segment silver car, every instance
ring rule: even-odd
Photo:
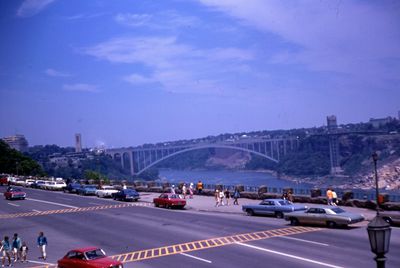
[[[363,221],[365,220],[364,216],[361,214],[347,212],[341,208],[337,207],[311,207],[304,211],[299,211],[287,213],[285,215],[285,220],[290,221],[291,225],[305,224],[318,225],[325,225],[329,227],[344,226],[348,226],[348,225]]]

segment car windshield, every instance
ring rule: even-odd
[[[330,209],[337,214],[343,213],[346,211],[340,208],[336,208],[338,207]]]
[[[290,205],[291,203],[290,202],[286,200],[281,200],[283,201],[279,201],[277,202],[281,205]]]
[[[124,193],[127,194],[133,194],[133,195],[138,193],[134,190],[125,190]]]
[[[15,192],[21,192],[22,191],[21,188],[11,188],[10,191]]]
[[[106,256],[103,250],[101,249],[96,249],[94,250],[93,250],[85,252],[86,259],[91,260],[105,257]]]
[[[90,186],[86,186],[83,188],[91,189],[95,189],[96,187],[97,186],[88,185]]]

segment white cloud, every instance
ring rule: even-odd
[[[71,75],[71,74],[64,72],[58,71],[50,68],[45,70],[45,74],[49,75],[47,76],[58,77],[70,77]]]
[[[292,2],[276,0],[239,0],[235,1],[225,0],[198,0],[203,4],[215,10],[226,14],[237,19],[238,23],[253,27],[265,32],[272,33],[287,42],[286,49],[271,58],[271,63],[303,64],[311,70],[322,71],[329,71],[366,77],[377,76],[386,77],[393,71],[382,62],[388,59],[400,59],[400,27],[398,27],[399,7],[397,2],[337,1],[300,1]]]
[[[99,88],[95,85],[80,83],[76,83],[78,84],[67,84],[63,85],[63,89],[67,91],[78,91],[94,93],[99,92],[98,89]]]
[[[116,22],[122,25],[133,27],[146,27],[154,29],[164,30],[168,29],[173,30],[183,27],[191,27],[201,25],[199,21],[196,17],[182,15],[172,10],[164,10],[163,12],[152,14],[119,13],[114,18]]]
[[[145,84],[157,82],[158,81],[153,78],[149,77],[146,77],[142,75],[134,73],[134,74],[129,75],[124,77],[123,79],[128,82],[132,84]]]
[[[225,48],[203,49],[199,49],[185,44],[179,43],[175,37],[142,37],[112,39],[89,48],[84,49],[84,53],[91,55],[97,58],[109,61],[114,63],[137,64],[141,64],[149,68],[152,72],[148,77],[137,73],[124,77],[124,80],[134,84],[147,83],[158,83],[162,86],[164,90],[171,92],[184,92],[210,94],[220,94],[225,91],[229,86],[226,80],[235,77],[235,72],[240,69],[242,71],[247,69],[246,62],[254,58],[251,51],[242,49],[229,47]]]
[[[56,0],[25,0],[21,5],[17,11],[17,16],[22,17],[30,17],[35,15],[41,11],[45,8],[50,4]]]

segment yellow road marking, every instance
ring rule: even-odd
[[[66,209],[50,210],[46,211],[30,212],[21,213],[7,214],[0,214],[0,220],[3,219],[7,219],[25,217],[41,216],[55,214],[75,213],[80,212],[87,212],[100,210],[111,209],[122,208],[140,206],[152,206],[152,204],[150,203],[138,202],[140,203],[130,203],[114,205],[95,206],[93,207],[85,207],[73,209]]]

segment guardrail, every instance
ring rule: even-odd
[[[335,189],[339,199],[347,192],[353,192],[353,199],[366,200],[376,201],[376,194],[375,190],[349,189]],[[291,189],[294,195],[306,195],[310,196],[312,191],[317,188],[305,188],[283,187],[267,187],[267,193],[282,194],[289,189]],[[233,191],[238,186],[235,185],[209,184],[203,184],[203,189],[213,190],[220,186],[224,189],[228,189],[229,191]],[[400,192],[396,193],[392,191],[380,190],[380,194],[387,194],[389,202],[400,202]],[[246,192],[258,192],[260,188],[259,186],[251,186],[241,185]],[[151,182],[157,187],[163,187],[166,182]],[[318,188],[321,192],[323,197],[328,188]],[[185,182],[187,186],[190,184]],[[172,185],[173,183],[169,183]]]

